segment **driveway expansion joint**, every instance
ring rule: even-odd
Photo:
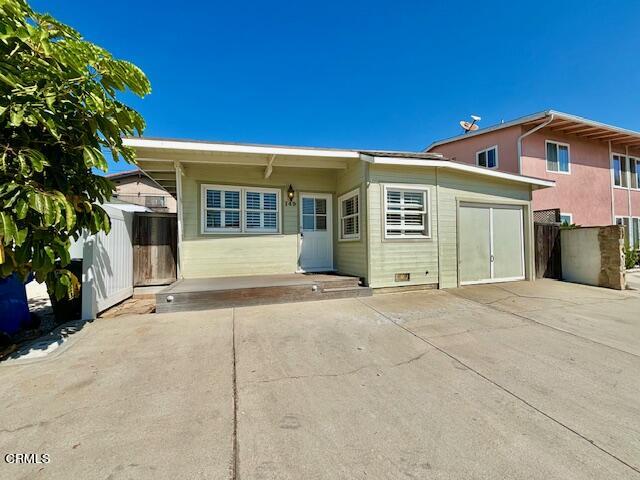
[[[640,468],[629,463],[599,445],[593,440],[585,436],[576,430],[563,423],[549,414],[540,409],[506,387],[498,383],[456,357],[442,348],[397,322],[391,317],[380,311],[373,306],[358,298],[357,300],[380,316],[408,333],[418,339],[426,343],[435,349],[469,370],[484,380],[488,382],[540,414],[578,437],[628,468],[640,474]]]

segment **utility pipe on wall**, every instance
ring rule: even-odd
[[[612,225],[616,224],[615,217],[615,212],[614,189],[614,179],[613,160],[612,143],[609,139],[608,144],[609,157],[611,177],[610,182],[611,207]]]
[[[550,124],[554,119],[554,114],[551,114],[548,119],[543,123],[524,133],[518,137],[517,143],[518,169],[518,173],[522,176],[522,140],[526,137]]]

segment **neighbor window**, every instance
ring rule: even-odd
[[[636,249],[640,249],[640,217],[616,217],[616,225],[624,225],[625,235],[625,241],[628,241],[630,247]]]
[[[566,173],[570,173],[570,162],[569,145],[550,141],[546,141],[546,157],[547,171],[551,172]]]
[[[494,146],[487,149],[480,151],[476,153],[476,164],[479,166],[492,169],[497,168],[498,164],[498,146]]]
[[[279,226],[280,190],[246,187],[237,187],[202,185],[202,214],[203,232],[210,233],[231,233],[235,232],[254,233],[279,233]]]
[[[417,186],[394,186],[386,185],[384,189],[385,219],[384,223],[385,233],[385,238],[430,238],[429,217],[429,191],[423,187]]]
[[[628,187],[628,178],[627,157],[620,155],[613,155],[612,162],[613,173],[614,185],[626,188]]]
[[[640,159],[630,157],[629,160],[630,184],[631,188],[636,189],[640,189]]]
[[[572,214],[568,213],[561,213],[560,217],[560,221],[562,225],[568,225],[566,226],[572,225]]]
[[[345,240],[358,240],[360,237],[360,221],[359,208],[360,204],[359,197],[359,189],[357,189],[344,195],[339,198],[340,212],[340,239]]]

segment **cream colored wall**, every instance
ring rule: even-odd
[[[465,201],[517,204],[524,206],[526,274],[527,278],[532,278],[533,267],[532,226],[530,203],[530,189],[528,185],[483,178],[477,175],[461,173],[432,168],[407,168],[373,165],[369,167],[368,199],[369,221],[369,252],[370,286],[376,288],[412,285],[439,284],[441,288],[458,287],[457,218],[458,202]],[[414,240],[384,239],[383,204],[383,187],[385,183],[421,184],[429,189],[431,206],[431,238]],[[395,273],[411,273],[410,282],[395,282]]]
[[[167,191],[159,187],[150,179],[145,177],[139,178],[136,176],[132,176],[113,181],[116,186],[116,193],[120,195],[148,195],[165,196],[165,203],[168,212],[175,213],[176,211],[176,199],[170,195]]]
[[[364,186],[366,166],[366,162],[353,162],[348,169],[337,173],[337,181],[334,212],[336,220],[334,237],[336,240],[334,246],[335,267],[338,272],[359,277],[367,277],[367,227],[366,202],[365,198],[366,190]],[[339,240],[339,218],[340,206],[338,200],[340,196],[359,188],[360,198],[360,240]]]
[[[230,166],[208,166],[197,164],[185,164],[185,174],[183,181],[183,224],[184,238],[182,244],[182,275],[186,278],[194,278],[243,275],[291,273],[296,271],[298,255],[298,221],[299,205],[297,193],[301,191],[308,192],[334,193],[336,188],[336,170],[324,169],[306,169],[275,167],[269,179],[264,179],[264,167]],[[201,229],[201,184],[219,184],[279,188],[281,192],[282,234],[202,234]],[[290,183],[296,191],[296,206],[285,206],[286,192]]]

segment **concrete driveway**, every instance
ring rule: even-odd
[[[437,291],[382,295],[369,298],[243,308],[183,314],[133,316],[101,320],[88,324],[53,354],[37,361],[11,360],[0,365],[0,399],[5,413],[0,419],[0,452],[48,453],[49,464],[2,465],[0,478],[198,479],[567,479],[640,478],[640,296],[631,292],[618,292],[551,281],[540,281]]]

